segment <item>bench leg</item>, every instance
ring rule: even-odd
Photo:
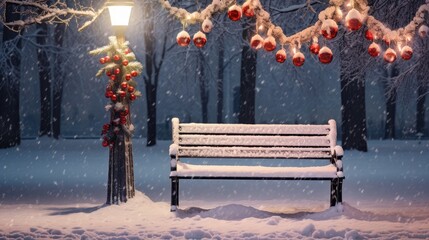
[[[338,200],[338,179],[333,179],[331,180],[331,184],[330,201],[330,205],[331,207],[335,206]]]
[[[339,179],[338,181],[337,192],[337,203],[342,203],[342,191],[343,179]]]
[[[172,178],[171,181],[171,212],[175,212],[177,208],[179,205],[179,179],[177,178]]]

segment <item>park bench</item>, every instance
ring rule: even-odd
[[[171,160],[170,165],[171,169],[170,176],[172,186],[171,191],[171,211],[175,211],[179,205],[179,179],[207,179],[230,180],[314,180],[331,182],[330,195],[330,207],[342,202],[342,185],[344,177],[342,163],[343,150],[341,146],[336,145],[337,132],[335,120],[329,120],[328,124],[322,125],[276,124],[218,124],[180,123],[178,118],[172,118],[172,143],[169,150]],[[326,165],[314,164],[303,166],[258,166],[247,164],[229,166],[201,164],[197,165],[181,161],[188,158],[217,158],[272,159],[286,161],[283,159],[296,159],[300,161],[306,159],[314,159],[311,163],[320,163],[318,159],[327,160]]]

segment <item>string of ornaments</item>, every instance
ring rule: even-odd
[[[159,0],[162,6],[172,15],[178,18],[183,26],[183,30],[177,34],[176,40],[179,46],[186,47],[191,43],[191,36],[185,29],[190,25],[201,24],[201,28],[192,38],[194,45],[199,48],[204,47],[207,42],[206,33],[210,33],[213,27],[211,19],[215,13],[227,10],[229,20],[238,21],[244,16],[248,18],[256,18],[256,25],[255,34],[250,41],[250,45],[254,50],[263,49],[269,52],[276,50],[280,44],[280,49],[275,52],[276,62],[283,63],[287,60],[287,47],[291,56],[293,64],[298,67],[303,66],[305,62],[305,56],[300,50],[303,44],[309,44],[309,51],[318,56],[319,61],[323,64],[330,64],[333,59],[333,52],[327,45],[320,47],[319,40],[321,36],[328,41],[334,39],[338,33],[338,23],[343,22],[349,31],[358,31],[366,24],[365,38],[372,42],[368,48],[368,54],[372,57],[381,56],[382,48],[378,42],[384,42],[387,48],[383,55],[385,61],[390,64],[398,59],[395,45],[403,60],[410,60],[413,55],[413,50],[410,45],[411,40],[416,33],[425,39],[429,34],[429,28],[424,20],[429,17],[429,0],[424,4],[420,6],[412,21],[404,27],[394,30],[387,27],[380,21],[368,14],[369,9],[366,0],[330,0],[328,7],[319,13],[318,20],[315,24],[301,31],[290,36],[286,36],[281,28],[271,22],[269,13],[265,11],[259,0],[245,0],[241,6],[234,0],[214,0],[205,9],[191,13],[182,8],[173,7],[167,0]],[[343,12],[347,12],[345,18]]]
[[[108,81],[105,92],[105,97],[109,99],[109,103],[105,107],[106,111],[110,111],[111,117],[111,122],[103,125],[102,130],[102,146],[112,148],[119,135],[124,134],[130,137],[134,130],[134,128],[130,116],[130,105],[136,98],[141,96],[141,92],[136,90],[137,83],[133,78],[141,74],[143,67],[141,63],[137,61],[135,55],[128,47],[129,42],[119,43],[115,36],[109,37],[110,44],[106,46],[88,52],[92,55],[98,55],[102,54],[105,55],[98,60],[103,65],[95,76],[100,77],[104,74],[108,77]]]

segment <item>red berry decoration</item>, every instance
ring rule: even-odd
[[[228,17],[233,21],[237,21],[241,19],[242,14],[242,10],[240,6],[236,5],[231,5],[233,6],[229,7],[228,12]]]
[[[319,61],[323,64],[327,64],[331,63],[333,59],[333,55],[331,49],[330,49],[326,46],[321,49],[320,49],[318,57],[319,57]]]
[[[128,85],[126,82],[122,82],[121,85],[121,89],[123,90],[127,89]]]
[[[138,72],[134,70],[132,72],[131,70],[131,75],[132,77],[136,77],[138,74]]]
[[[130,93],[134,92],[135,88],[133,86],[129,86],[128,89],[129,94]]]
[[[114,61],[116,62],[120,61],[120,56],[118,55],[114,55],[113,58]]]
[[[109,130],[110,128],[110,124],[104,124],[103,126],[103,130]]]
[[[270,36],[268,37],[264,40],[264,41],[263,45],[265,50],[269,52],[270,52],[276,49],[276,42],[274,37]]]
[[[127,121],[126,117],[122,117],[121,115],[120,122],[122,124],[126,124],[127,122]]]
[[[199,48],[200,48],[204,47],[207,41],[206,35],[203,32],[199,31],[194,35],[193,39],[194,45]]]
[[[277,51],[276,56],[276,61],[280,63],[284,63],[287,57],[286,52],[284,49],[281,49]]]
[[[242,12],[245,16],[251,18],[249,17],[254,17],[255,15],[254,9],[250,6],[250,1],[246,1],[242,6]]]
[[[334,38],[337,36],[338,30],[338,26],[336,22],[334,20],[330,19],[327,19],[323,21],[321,28],[321,33],[325,38],[329,40]]]
[[[318,55],[320,50],[320,46],[317,42],[313,42],[310,46],[310,52],[316,55]]]
[[[348,13],[345,19],[346,23],[346,25],[350,30],[354,31],[359,30],[362,26],[363,18],[359,11],[353,8]]]
[[[124,53],[127,54],[131,53],[131,51],[128,47],[127,49],[125,49]]]
[[[402,59],[406,60],[410,60],[412,58],[413,54],[413,49],[411,47],[407,46],[403,47],[401,51],[401,55]]]
[[[251,40],[250,44],[253,49],[257,49],[256,50],[261,48],[263,44],[264,41],[262,37],[258,34],[254,35],[251,39]]]
[[[102,145],[104,147],[108,147],[109,146],[109,142],[107,140],[103,140]]]
[[[373,42],[369,47],[368,50],[368,54],[372,57],[376,57],[380,55],[381,50],[380,46],[376,43]]]
[[[100,58],[99,61],[101,64],[105,64],[106,62],[105,58]]]
[[[111,60],[110,56],[106,56],[104,57],[105,63],[107,63],[111,61]]]
[[[109,90],[111,91],[106,91],[105,95],[107,99],[108,98],[112,98],[110,97],[114,94],[113,91]]]
[[[304,65],[305,61],[305,56],[300,52],[296,52],[293,57],[293,63],[295,66],[300,67]]]
[[[112,74],[110,77],[111,80],[114,81],[116,80],[116,75]]]
[[[127,74],[126,73],[125,78],[127,81],[131,80],[131,76],[132,78],[131,74]]]
[[[120,74],[121,70],[118,68],[117,67],[114,71],[115,76],[116,75]]]
[[[136,98],[135,94],[130,94],[130,100],[134,101]]]
[[[391,48],[388,48],[385,53],[384,56],[384,60],[388,63],[392,63],[396,60],[397,56],[396,52]]]
[[[365,34],[365,38],[370,41],[373,41],[374,40],[374,36],[372,32],[370,30],[366,30]]]
[[[184,47],[188,46],[191,40],[190,36],[187,32],[183,30],[184,31],[179,32],[176,38],[177,42],[179,46]]]
[[[125,59],[125,60],[122,61],[122,65],[125,66],[127,66],[129,63],[129,61]]]
[[[108,70],[106,72],[106,76],[110,77],[110,75],[111,77],[113,73],[111,72],[113,71]]]
[[[124,91],[119,91],[120,98],[121,96],[122,98],[126,96],[126,92]]]
[[[114,94],[113,93],[111,97],[110,97],[112,101],[116,101],[117,100],[117,96]]]

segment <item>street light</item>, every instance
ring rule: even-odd
[[[127,26],[128,26],[132,8],[134,6],[134,2],[129,0],[107,0],[106,5],[108,8],[110,14],[111,24],[115,29],[116,34],[118,41],[123,42],[124,40],[124,33]]]

